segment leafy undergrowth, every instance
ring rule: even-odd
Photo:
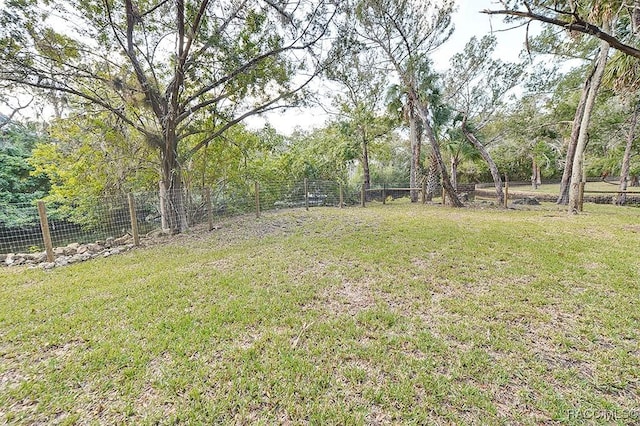
[[[50,271],[19,269],[0,269],[0,423],[112,424],[225,423],[301,424],[565,424],[636,423],[640,421],[640,278],[637,250],[640,228],[637,209],[587,205],[586,213],[572,218],[550,204],[530,211],[430,208],[397,201],[365,208],[295,210],[226,220],[217,231],[186,234],[169,243]]]

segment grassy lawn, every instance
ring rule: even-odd
[[[390,424],[637,424],[640,420],[640,318],[639,209],[588,205],[584,214],[572,218],[551,203],[531,210],[453,209],[397,202],[343,210],[327,208],[266,213],[259,219],[250,216],[225,220],[219,230],[182,236],[169,243],[53,270],[0,269],[0,423],[19,424],[213,424]]]
[[[560,190],[560,184],[544,184],[539,186],[537,190],[533,190],[531,185],[511,185],[510,190],[518,192],[536,194],[536,193],[549,194],[559,194]],[[608,181],[606,182],[587,182],[585,185],[585,191],[604,191],[611,192],[612,197],[619,188],[619,181]],[[636,187],[628,187],[628,191],[640,193],[640,188]]]

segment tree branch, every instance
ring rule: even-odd
[[[583,20],[576,15],[568,12],[565,13],[573,15],[575,20],[567,21],[535,13],[531,11],[522,11],[506,9],[504,10],[484,10],[480,13],[491,15],[505,15],[534,20],[562,27],[570,31],[575,31],[588,34],[607,42],[611,47],[620,51],[626,54],[640,59],[640,49],[634,47],[624,43],[614,36],[604,31],[600,28]]]

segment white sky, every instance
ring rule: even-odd
[[[446,70],[449,59],[452,55],[462,50],[467,41],[473,36],[480,37],[493,31],[498,40],[496,56],[505,61],[516,61],[520,52],[524,48],[525,40],[525,28],[519,28],[506,31],[499,31],[510,27],[502,22],[502,16],[497,15],[491,16],[480,13],[481,10],[490,9],[501,9],[500,5],[494,0],[457,0],[458,9],[453,18],[455,29],[454,33],[446,44],[436,51],[432,58],[438,71]],[[304,129],[321,126],[330,117],[321,107],[302,109],[298,108],[271,113],[264,117],[253,117],[245,122],[252,128],[261,128],[267,120],[279,131],[283,133],[290,133],[297,127]],[[0,105],[0,112],[9,113],[3,109]],[[325,88],[329,92],[332,88]],[[531,30],[537,30],[537,26]]]
[[[492,32],[497,38],[497,45],[495,56],[505,61],[516,62],[519,54],[525,47],[526,31],[524,27],[506,30],[514,26],[510,24],[505,24],[501,15],[487,15],[479,12],[486,9],[498,10],[503,8],[494,0],[457,0],[458,10],[454,15],[453,20],[455,31],[449,40],[432,57],[437,71],[446,71],[450,57],[454,54],[461,51],[470,38],[474,36],[479,38]],[[292,109],[281,112],[272,113],[265,117],[255,117],[246,122],[251,128],[261,128],[267,120],[278,131],[286,134],[290,133],[297,127],[304,129],[321,126],[327,119],[332,118],[320,107],[305,109]],[[535,34],[540,29],[534,22],[529,30]]]

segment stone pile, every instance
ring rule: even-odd
[[[98,241],[86,244],[72,243],[66,246],[54,248],[55,262],[48,262],[46,252],[28,253],[18,253],[0,254],[0,266],[20,266],[41,267],[45,269],[51,269],[55,267],[76,263],[99,257],[106,257],[128,251],[134,247],[133,238],[128,234],[119,238],[108,238],[104,241]]]

